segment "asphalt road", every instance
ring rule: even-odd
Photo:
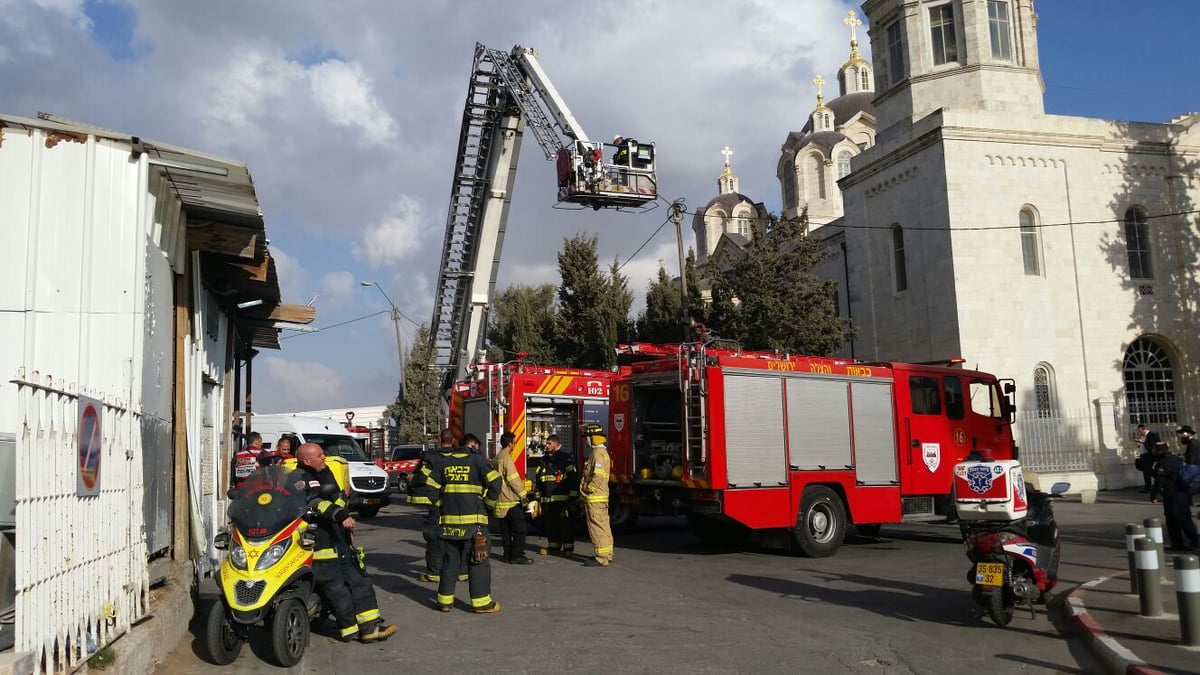
[[[417,509],[394,505],[359,529],[385,617],[400,626],[400,632],[384,644],[339,644],[329,638],[331,626],[320,626],[295,673],[494,672],[600,672],[1025,673],[1092,673],[1100,670],[1080,641],[1069,635],[1058,601],[1033,616],[1018,612],[1008,628],[998,629],[972,604],[966,579],[967,562],[954,524],[886,526],[879,540],[853,539],[831,558],[813,560],[758,546],[735,552],[709,550],[692,537],[682,519],[644,519],[635,533],[618,538],[615,564],[608,569],[584,568],[577,562],[534,554],[535,566],[511,566],[493,560],[493,595],[504,607],[498,615],[472,615],[466,607],[466,582],[459,583],[457,610],[446,615],[433,610],[434,587],[415,581],[424,564]],[[1122,515],[1101,511],[1097,506],[1061,503],[1057,512],[1066,543],[1060,591],[1124,565]],[[233,665],[221,668],[203,663],[199,641],[181,644],[159,673],[280,673],[248,647]],[[578,552],[588,553],[591,546],[582,540]]]

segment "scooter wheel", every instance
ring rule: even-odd
[[[306,606],[297,599],[290,598],[280,603],[276,609],[271,626],[271,638],[272,653],[278,665],[288,667],[295,665],[301,660],[309,638],[309,617]]]
[[[989,594],[988,613],[993,622],[1000,627],[1004,627],[1010,623],[1013,615],[1014,605],[1012,600],[1008,595],[1004,588],[997,588]]]
[[[210,606],[206,622],[205,637],[205,645],[212,663],[222,666],[231,664],[236,660],[244,643],[242,639],[234,630],[225,610],[224,603],[215,600]]]

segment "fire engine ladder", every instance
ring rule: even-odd
[[[430,332],[434,364],[447,380],[442,385],[465,378],[467,366],[482,346],[488,304],[494,295],[496,273],[499,264],[521,136],[526,126],[533,132],[548,159],[553,159],[561,143],[554,126],[527,84],[525,76],[510,54],[477,43],[474,67],[465,106],[447,220],[447,227]]]
[[[688,468],[693,479],[702,479],[706,473],[707,451],[706,435],[707,427],[705,400],[707,393],[703,371],[705,360],[703,344],[682,345],[679,354],[679,369],[680,387],[683,404],[683,440],[685,448]]]

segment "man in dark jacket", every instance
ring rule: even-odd
[[[436,503],[439,492],[425,482],[422,469],[432,464],[445,453],[453,452],[455,448],[455,434],[449,429],[443,429],[439,435],[439,447],[425,451],[422,455],[418,465],[414,471],[407,500],[411,504],[425,506],[427,510],[422,526],[422,535],[426,543],[425,559],[427,568],[426,572],[419,575],[418,579],[423,582],[438,583],[441,577],[442,561],[444,552],[442,540],[439,535],[439,513]]]
[[[346,504],[335,477],[326,464],[324,450],[316,443],[305,443],[297,449],[298,470],[304,476],[310,504],[319,517],[311,526],[318,528],[313,556],[313,572],[318,589],[329,602],[343,642],[356,638],[365,643],[385,640],[397,631],[395,624],[384,625],[371,581],[366,572],[361,549],[352,545],[352,533],[357,524],[346,509]]]
[[[1169,453],[1167,442],[1159,440],[1155,443],[1153,451],[1155,460],[1154,469],[1156,478],[1154,490],[1162,496],[1164,515],[1171,550],[1193,550],[1200,546],[1200,537],[1190,512],[1191,497],[1179,476],[1184,464],[1180,458]]]
[[[546,441],[546,450],[537,467],[535,487],[544,520],[544,528],[547,538],[547,546],[538,552],[543,555],[552,553],[571,557],[574,551],[574,535],[570,512],[572,506],[579,498],[579,478],[574,459],[568,451],[562,449],[559,437],[551,434]]]
[[[1181,446],[1183,459],[1188,464],[1193,464],[1200,465],[1200,441],[1196,437],[1196,433],[1192,427],[1188,425],[1184,425],[1177,430]]]
[[[440,611],[448,612],[453,608],[456,581],[460,570],[470,553],[475,555],[466,566],[472,610],[476,614],[499,612],[500,604],[491,598],[491,575],[487,546],[488,536],[488,512],[495,507],[501,487],[500,476],[482,455],[463,447],[442,453],[421,469],[422,483],[438,491],[439,521],[439,536],[443,545],[442,571],[439,583],[436,604]]]

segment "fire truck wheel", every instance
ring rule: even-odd
[[[847,529],[847,521],[843,504],[838,494],[826,486],[808,486],[803,492],[796,524],[792,531],[793,540],[804,555],[815,558],[827,557],[831,555],[840,547]]]
[[[622,503],[617,495],[612,495],[610,499],[609,506],[610,527],[614,534],[624,534],[633,531],[638,521],[638,514],[631,509],[628,504]]]

